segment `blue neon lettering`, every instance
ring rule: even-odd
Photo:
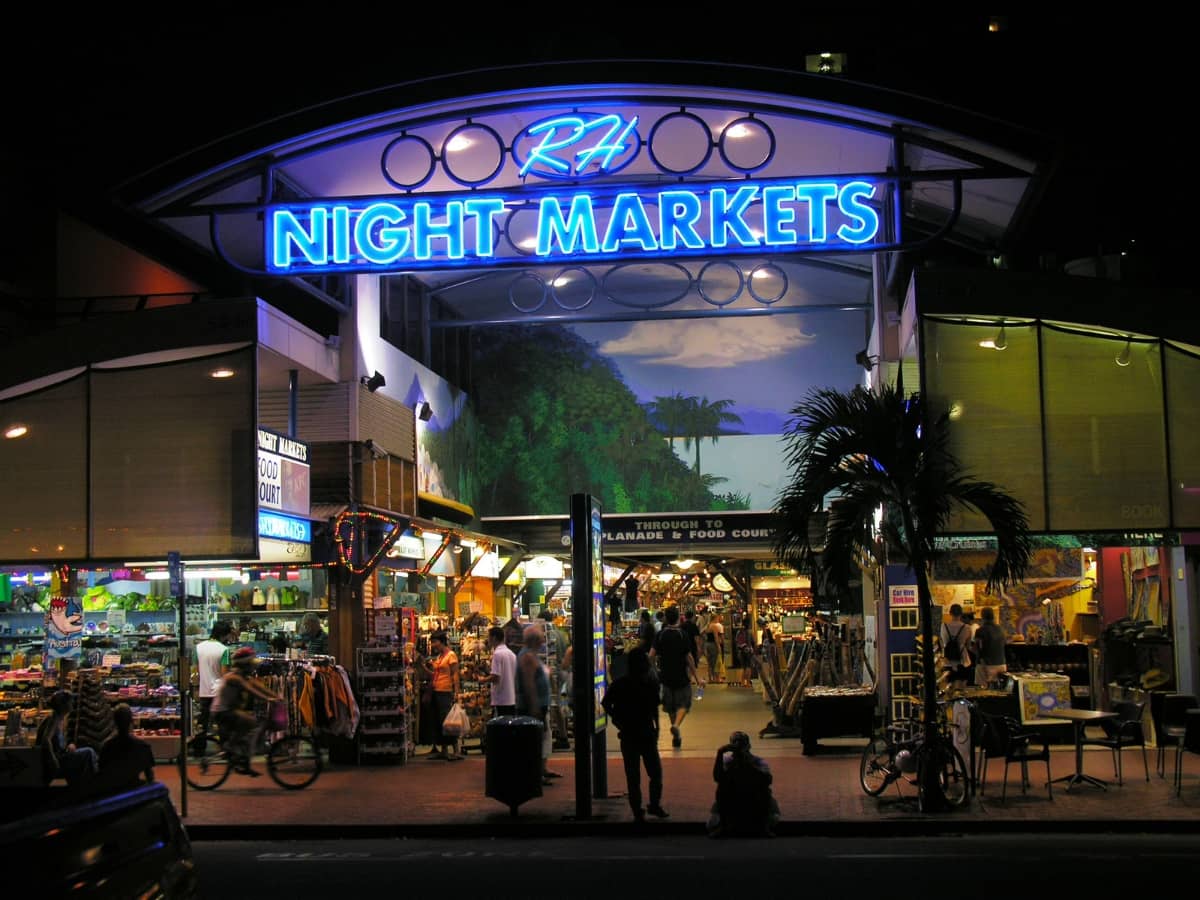
[[[677,239],[681,239],[684,246],[690,249],[703,249],[704,243],[695,226],[702,216],[703,212],[701,201],[694,192],[682,190],[664,191],[659,197],[660,219],[660,242],[662,250],[674,250],[677,246]]]
[[[565,116],[544,121],[531,126],[526,132],[530,137],[547,131],[540,143],[531,149],[529,157],[519,170],[517,175],[524,177],[536,163],[541,163],[560,173],[565,174],[570,172],[570,165],[552,155],[554,151],[568,147],[580,138],[585,121],[579,116]],[[557,141],[553,140],[560,130],[566,130],[567,136]]]
[[[333,251],[332,255],[334,263],[345,264],[350,261],[349,232],[349,208],[343,205],[334,207],[331,211],[332,215],[332,237]]]
[[[461,259],[464,255],[463,228],[463,203],[459,201],[450,201],[445,204],[445,222],[440,224],[432,222],[432,206],[429,202],[421,201],[413,204],[414,227],[414,257],[418,260],[427,260],[432,258],[432,242],[434,238],[444,238],[446,242],[446,256],[451,259]]]
[[[788,185],[767,186],[763,190],[763,206],[764,242],[769,246],[791,245],[797,242],[796,230],[787,226],[795,221],[795,209],[781,206],[786,201],[796,200],[794,186]]]
[[[602,246],[603,252],[614,252],[621,248],[636,245],[647,251],[658,249],[655,236],[639,195],[631,192],[618,194],[614,201],[611,215]]]
[[[622,257],[652,253],[735,253],[747,248],[853,249],[879,239],[881,185],[866,181],[802,181],[773,180],[596,190],[565,189],[533,199],[515,192],[487,191],[391,200],[369,198],[270,208],[266,220],[268,271],[295,273],[316,270],[372,270],[398,263],[423,268],[460,261],[489,260],[499,264],[519,263],[526,256],[498,238],[510,209],[527,209],[536,216],[537,258]]]
[[[537,256],[548,256],[551,252],[553,243],[557,242],[563,253],[568,254],[575,252],[576,244],[580,243],[582,252],[595,253],[599,251],[599,246],[590,195],[585,193],[574,196],[571,201],[567,221],[563,221],[559,198],[547,197],[542,199],[539,208],[539,219],[536,250]]]
[[[859,244],[868,242],[877,234],[879,223],[878,215],[875,209],[859,199],[871,199],[875,192],[875,185],[860,181],[854,181],[843,186],[838,198],[839,209],[848,216],[859,221],[859,227],[851,227],[849,223],[842,224],[837,231],[838,238],[850,243]]]
[[[476,220],[476,255],[480,257],[490,257],[495,254],[494,235],[492,227],[494,217],[504,211],[504,201],[499,198],[474,198],[466,201],[464,205],[467,214]]]
[[[724,188],[713,188],[711,192],[710,209],[711,224],[710,237],[711,245],[717,249],[727,246],[727,233],[731,233],[736,241],[743,246],[757,246],[758,243],[743,217],[750,204],[756,199],[759,189],[757,185],[746,185],[738,188],[730,199]]]
[[[399,226],[406,218],[405,213],[393,204],[379,203],[368,206],[360,215],[354,229],[354,242],[363,258],[373,264],[380,265],[389,264],[407,253],[409,242],[409,230],[405,227],[387,227],[388,225]],[[381,224],[377,235],[372,234],[377,224]]]
[[[299,253],[312,265],[324,265],[327,259],[326,242],[326,222],[327,210],[321,207],[314,207],[308,214],[308,230],[306,230],[291,210],[276,210],[272,218],[272,240],[274,251],[273,255],[274,263],[277,268],[287,268],[291,266],[293,257],[289,251],[290,245],[294,243]]]
[[[808,231],[807,240],[814,243],[821,243],[827,241],[827,219],[826,206],[827,202],[836,198],[838,190],[837,185],[832,183],[801,183],[796,185],[797,200],[808,201]]]
[[[610,125],[607,135],[591,148],[576,153],[576,173],[581,173],[598,157],[603,156],[597,167],[601,173],[610,166],[614,157],[627,149],[625,142],[639,121],[636,116],[623,126],[620,116],[613,114],[598,119],[585,126],[584,133],[601,127],[606,124]]]

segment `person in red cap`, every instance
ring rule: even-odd
[[[258,660],[253,648],[243,647],[234,652],[231,659],[233,668],[224,677],[219,699],[219,710],[217,718],[226,751],[234,756],[236,761],[235,771],[255,777],[262,774],[251,767],[254,742],[249,738],[257,725],[253,707],[256,698],[266,701],[281,700],[280,696],[266,689],[254,676],[254,667]]]

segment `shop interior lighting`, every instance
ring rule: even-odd
[[[218,367],[209,372],[209,376],[215,379],[224,379],[232,377],[236,374],[234,369],[226,367]]]
[[[987,349],[993,349],[999,351],[1007,350],[1006,326],[1002,323],[997,334],[994,338],[984,339],[979,342],[979,347]]]
[[[185,569],[185,578],[225,579],[232,580],[240,580],[244,578],[240,569]],[[151,571],[144,574],[147,580],[168,580],[170,576],[167,571]]]
[[[673,561],[673,565],[677,568],[683,571],[687,571],[699,562],[698,560],[687,558],[679,558]]]
[[[1120,367],[1126,367],[1130,365],[1131,359],[1131,339],[1127,339],[1121,352],[1115,359],[1116,364]]]
[[[29,431],[28,426],[22,423],[13,423],[5,428],[4,435],[5,439],[16,439],[25,436]]]

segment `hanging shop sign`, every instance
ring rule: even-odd
[[[77,597],[52,596],[49,602],[49,609],[44,616],[45,635],[43,655],[46,660],[69,659],[78,659],[81,653],[83,630],[83,618],[81,602]]]
[[[889,605],[893,608],[914,608],[918,607],[918,593],[916,585],[896,585],[889,588]]]
[[[322,200],[267,206],[265,220],[266,271],[273,275],[402,271],[486,264],[524,266],[539,262],[613,262],[632,259],[776,252],[861,251],[874,249],[881,227],[877,208],[885,190],[875,180],[831,177],[819,179],[767,179],[660,185],[631,184],[590,188],[547,187]],[[531,248],[506,238],[515,231],[530,234]]]
[[[259,562],[311,562],[312,523],[308,520],[266,511],[260,509],[258,514]]]
[[[280,512],[307,516],[310,510],[310,481],[309,448],[306,444],[259,426],[257,430],[257,494],[259,507]]]
[[[399,558],[423,561],[426,557],[425,545],[421,537],[414,534],[410,529],[399,536],[387,555],[390,558]]]
[[[660,518],[627,514],[605,515],[603,523],[605,546],[612,552],[627,552],[629,548],[686,548],[703,551],[706,547],[763,545],[771,543],[776,532],[776,516],[772,513],[740,512],[718,515],[698,515]],[[562,544],[569,547],[570,537],[568,529],[562,532]]]
[[[791,577],[799,574],[795,569],[786,566],[774,560],[752,560],[752,576],[757,577]]]

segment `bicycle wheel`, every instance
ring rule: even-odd
[[[875,736],[864,749],[860,764],[860,782],[863,789],[869,796],[879,796],[892,780],[891,775],[892,754],[888,741],[880,736]]]
[[[267,755],[267,766],[269,774],[281,787],[294,790],[306,787],[316,780],[322,769],[322,765],[319,750],[314,740],[297,736],[286,736],[275,742],[269,747]]]
[[[205,791],[217,788],[228,778],[232,768],[232,763],[222,751],[220,745],[214,740],[210,738],[204,751],[200,754],[194,755],[189,751],[186,761],[186,779],[189,786],[197,790]]]
[[[920,748],[918,762],[918,783],[929,790],[935,783],[945,807],[954,808],[961,806],[966,802],[969,792],[969,780],[965,764],[958,750],[951,744],[940,741],[932,745],[926,744]],[[934,766],[933,777],[925,778],[923,774],[928,766]],[[930,805],[927,799],[925,804],[935,808],[939,805],[936,801]]]

